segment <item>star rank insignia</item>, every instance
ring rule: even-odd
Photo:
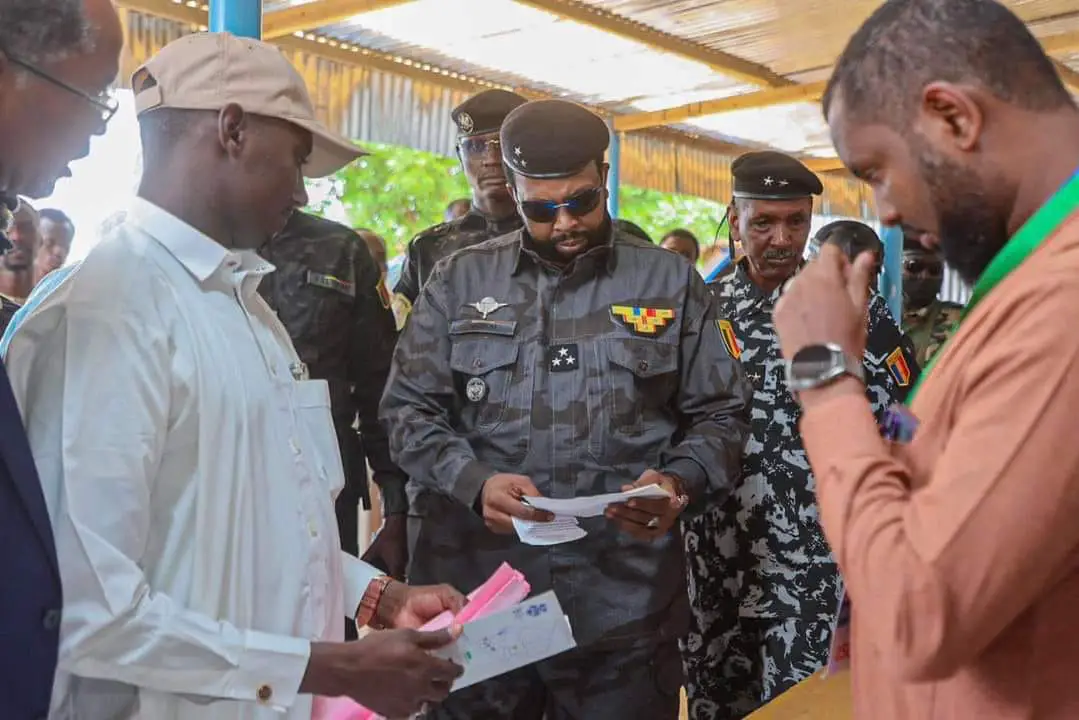
[[[632,306],[612,305],[610,309],[612,318],[636,335],[649,336],[658,336],[675,319],[675,310],[665,308],[652,308]]]
[[[568,344],[551,346],[548,351],[548,362],[550,372],[567,372],[575,370],[580,366],[578,344]]]

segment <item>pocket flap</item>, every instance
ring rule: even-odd
[[[497,369],[515,364],[518,357],[519,347],[518,343],[491,339],[455,339],[452,345],[450,363],[452,370],[469,375],[483,375]]]
[[[678,368],[678,354],[679,348],[675,345],[656,341],[642,340],[618,339],[607,342],[607,353],[611,363],[626,369],[638,377],[645,378],[676,372]]]

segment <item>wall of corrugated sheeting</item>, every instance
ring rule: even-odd
[[[358,141],[401,145],[447,155],[453,154],[455,133],[449,111],[467,97],[466,93],[433,83],[355,65],[347,65],[307,53],[286,52],[306,80],[321,120]],[[639,134],[625,135],[621,150],[622,183],[667,192],[682,193],[724,202],[730,198],[730,157],[689,143]],[[125,83],[134,69],[163,45],[198,28],[132,11],[122,11],[128,37],[121,74]],[[861,182],[825,176],[826,189],[818,210],[823,214],[870,218],[874,216],[870,192]]]

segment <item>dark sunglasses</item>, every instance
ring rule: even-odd
[[[518,202],[520,208],[525,217],[534,222],[545,224],[553,223],[556,219],[560,210],[564,208],[572,217],[581,217],[595,210],[601,201],[603,194],[603,188],[591,188],[579,192],[571,196],[561,203],[552,201],[538,200],[523,200]]]
[[[9,54],[7,57],[8,61],[41,79],[79,98],[93,106],[100,114],[103,123],[108,123],[119,109],[119,102],[105,91],[95,97],[55,77],[49,73],[31,63],[22,60]]]
[[[939,262],[934,260],[913,259],[904,260],[903,268],[905,272],[914,275],[926,275],[935,276],[942,275],[943,268]]]
[[[492,137],[474,136],[463,138],[459,141],[458,146],[461,151],[466,154],[475,155],[484,154],[489,152],[501,158],[501,143],[498,137]]]

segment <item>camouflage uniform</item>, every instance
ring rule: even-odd
[[[472,246],[518,229],[523,225],[517,214],[497,221],[486,217],[473,207],[467,214],[455,220],[437,225],[420,233],[409,243],[399,279],[394,289],[394,308],[403,316],[407,316],[438,261],[463,248]]]
[[[381,493],[384,515],[407,513],[406,477],[391,460],[386,433],[378,418],[378,404],[385,385],[396,337],[396,327],[381,273],[362,238],[346,226],[297,211],[284,231],[259,252],[277,268],[260,283],[259,292],[280,316],[312,378],[328,380],[332,412],[345,471],[346,485],[337,499],[337,513],[343,548],[354,555],[358,552],[358,506],[369,507],[365,455]],[[360,435],[354,429],[358,415]]]
[[[923,368],[927,366],[932,358],[953,332],[960,318],[962,306],[951,302],[936,300],[926,308],[904,311],[902,323],[904,331],[911,339],[916,349],[918,362]]]
[[[446,582],[465,589],[479,585],[504,561],[524,572],[535,594],[554,588],[570,619],[579,649],[454,694],[430,714],[437,718],[537,718],[547,704],[550,717],[675,719],[682,676],[676,642],[686,629],[687,607],[680,535],[677,531],[650,543],[636,540],[602,517],[580,520],[588,535],[579,541],[547,547],[530,546],[487,529],[478,506],[482,484],[497,471],[528,475],[543,495],[560,498],[616,491],[650,468],[680,476],[692,501],[686,512],[701,512],[709,496],[725,496],[738,472],[751,390],[724,347],[708,292],[698,274],[682,257],[615,230],[607,244],[591,249],[561,271],[530,250],[523,230],[460,251],[438,265],[402,335],[381,412],[391,424],[391,449],[409,476],[414,511],[423,516],[409,577],[413,583]],[[632,315],[635,307],[661,310],[653,321]]]
[[[684,523],[684,537],[689,567],[689,593],[693,610],[692,627],[683,644],[691,720],[741,718],[821,667],[825,663],[832,622],[839,600],[840,578],[818,521],[814,479],[797,428],[801,408],[784,384],[784,365],[771,317],[781,289],[765,296],[750,279],[742,261],[733,273],[714,285],[719,321],[731,354],[739,358],[755,388],[752,416],[752,436],[746,446],[740,488],[723,504]],[[868,349],[866,353],[867,396],[878,414],[903,397],[916,373],[912,357],[881,296],[871,296]],[[907,365],[905,373],[895,358],[896,351]]]

